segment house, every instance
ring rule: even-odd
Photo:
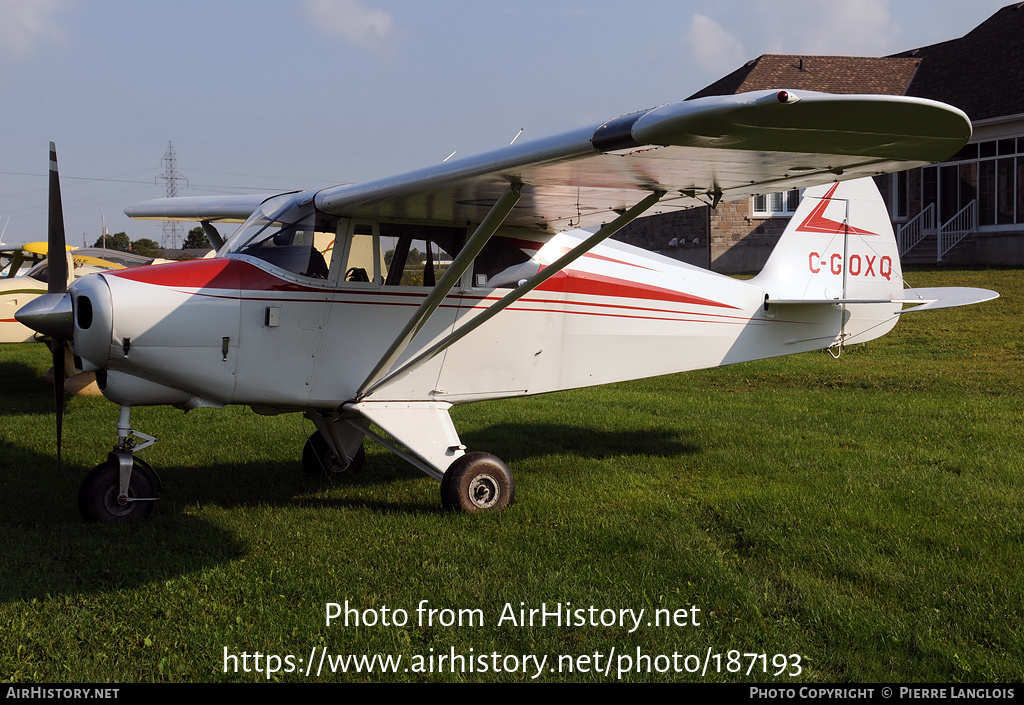
[[[938,100],[959,107],[971,117],[975,135],[966,147],[944,163],[876,178],[890,208],[904,262],[945,262],[965,264],[1024,264],[1024,2],[1004,7],[964,37],[886,57],[852,57],[763,55],[690,97],[695,98],[777,88],[801,89],[837,93],[866,93],[915,96]],[[750,199],[637,220],[619,233],[618,239],[723,273],[760,270],[800,199],[796,191],[756,196]]]

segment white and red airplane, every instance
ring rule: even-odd
[[[997,293],[971,289],[905,290],[891,223],[870,176],[943,160],[970,140],[971,124],[960,110],[925,99],[772,91],[681,102],[613,119],[601,125],[372,183],[277,195],[174,198],[144,202],[125,210],[133,218],[199,220],[218,247],[217,258],[90,275],[21,309],[17,319],[61,343],[70,340],[83,369],[96,372],[104,395],[121,407],[117,446],[80,486],[80,509],[88,520],[125,521],[147,516],[161,491],[156,474],[133,453],[154,441],[130,427],[131,406],[169,404],[184,409],[243,404],[262,414],[304,413],[317,427],[302,453],[306,470],[341,473],[360,469],[365,437],[373,438],[440,482],[443,506],[470,512],[503,508],[514,500],[514,481],[504,462],[486,453],[466,451],[447,412],[454,404],[547,392],[697,369],[866,341],[890,331],[902,313],[987,300]],[[635,217],[803,187],[803,201],[762,272],[750,281],[737,280],[606,239]],[[51,250],[63,248],[56,157],[51,155]],[[225,240],[215,226],[226,221],[243,224]]]

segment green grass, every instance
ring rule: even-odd
[[[433,653],[547,655],[550,669],[561,655],[662,655],[749,652],[801,656],[802,674],[795,678],[754,672],[731,673],[723,655],[723,673],[633,673],[622,680],[809,682],[1020,682],[1024,676],[1024,581],[1020,567],[1024,529],[1024,431],[1022,427],[1024,270],[959,270],[908,274],[916,286],[982,286],[1002,291],[1002,298],[979,306],[907,316],[890,336],[846,351],[838,361],[823,352],[580,391],[455,408],[452,412],[464,444],[505,458],[517,478],[516,505],[497,516],[443,514],[436,484],[371,442],[364,472],[349,483],[305,479],[298,458],[312,425],[296,416],[260,417],[244,409],[180,411],[145,407],[133,411],[133,426],[161,440],[142,454],[162,476],[165,498],[146,522],[125,527],[82,524],[77,511],[77,484],[113,443],[117,409],[103,399],[71,398],[65,417],[65,465],[58,476],[54,460],[51,392],[41,378],[49,357],[43,346],[0,346],[0,537],[0,681],[264,681],[264,674],[223,672],[224,650],[308,658],[314,646],[335,654],[394,654],[405,660]],[[532,608],[568,601],[573,607],[699,609],[700,626],[622,628],[497,625],[504,604]],[[530,673],[405,673],[274,675],[280,681],[526,681]],[[325,603],[346,601],[362,610],[405,609],[411,617],[407,626],[325,626]],[[418,626],[415,609],[422,599],[435,608],[480,609],[484,625]],[[590,672],[543,673],[539,681],[611,681],[589,664]]]

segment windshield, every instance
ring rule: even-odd
[[[47,261],[45,260],[33,266],[25,275],[26,276],[41,282],[44,283],[48,283],[47,268]]]
[[[224,254],[244,254],[259,258],[293,273],[319,279],[327,279],[328,267],[324,252],[332,247],[337,220],[317,213],[308,194],[284,194],[266,200],[229,239],[225,245]]]

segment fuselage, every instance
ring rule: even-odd
[[[105,394],[122,405],[167,404],[186,406],[241,404],[276,411],[334,408],[355,399],[361,383],[429,292],[429,287],[315,280],[285,271],[252,256],[235,256],[107,273],[76,282],[72,290],[76,312],[75,349],[87,369],[99,370]],[[369,400],[434,400],[455,403],[553,391],[683,371],[825,347],[840,335],[840,311],[832,307],[795,308],[774,316],[764,310],[765,291],[757,285],[706,271],[617,242],[597,247],[469,335],[408,372],[373,391]],[[493,304],[509,290],[476,285],[467,272],[464,283],[447,296],[396,364],[401,365]],[[548,265],[588,232],[518,238],[514,242],[538,269]]]

